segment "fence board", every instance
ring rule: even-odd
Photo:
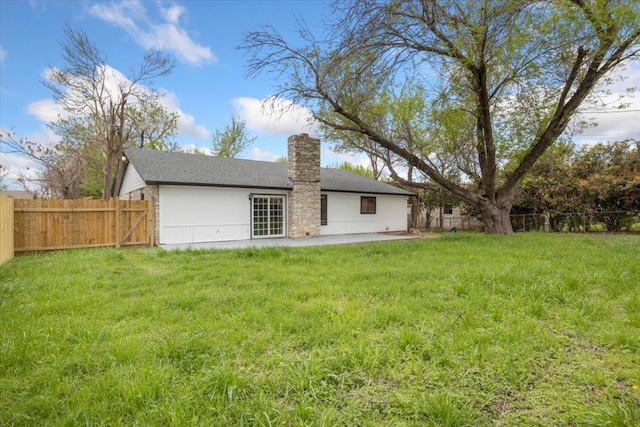
[[[14,209],[15,219],[14,248],[16,252],[27,251],[55,250],[69,248],[84,248],[104,246],[120,247],[121,245],[132,246],[150,246],[152,243],[148,236],[155,231],[147,229],[154,224],[144,220],[151,208],[149,201],[121,201],[117,199],[107,201],[97,200],[16,200]]]
[[[0,195],[0,266],[14,257],[14,199],[12,198]]]

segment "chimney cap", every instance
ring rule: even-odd
[[[305,137],[305,138],[309,136],[307,133],[302,133],[301,132],[300,137]]]

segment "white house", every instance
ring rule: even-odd
[[[122,199],[152,199],[156,201],[156,241],[160,244],[189,243],[283,237],[302,238],[323,235],[407,231],[407,198],[412,194],[396,187],[343,170],[320,168],[320,141],[303,134],[289,137],[288,164],[141,149],[129,149],[125,151],[127,162],[119,194]]]

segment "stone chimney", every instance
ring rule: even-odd
[[[293,188],[289,201],[288,230],[289,237],[296,238],[306,238],[320,235],[320,225],[321,221],[320,204],[320,140],[304,134],[289,136],[288,141],[288,176]]]

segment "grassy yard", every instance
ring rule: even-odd
[[[178,425],[389,426],[589,425],[636,426],[640,421],[640,236],[557,235],[530,234],[507,237],[457,233],[437,239],[337,247],[249,249],[230,251],[86,250],[19,256],[0,268],[0,425]]]

